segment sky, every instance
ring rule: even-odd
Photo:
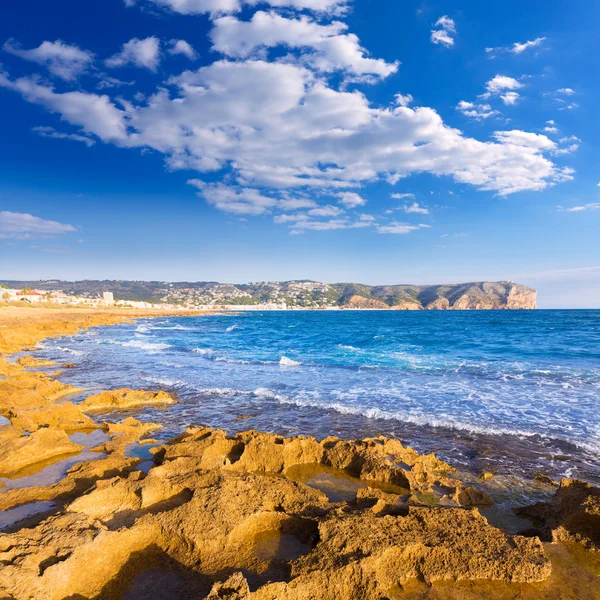
[[[0,25],[0,279],[117,279],[242,282],[298,279],[375,284],[427,284],[490,280],[516,280],[538,289],[542,308],[600,308],[600,117],[600,40],[597,35],[600,4],[593,0],[484,3],[476,1],[246,0],[34,0],[3,4]]]

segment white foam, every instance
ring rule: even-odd
[[[285,356],[283,356],[280,360],[279,362],[280,366],[285,367],[296,367],[301,365],[302,363],[298,361],[293,360]]]
[[[226,332],[231,332],[237,329],[239,329],[239,325],[236,324],[231,326],[226,329]]]
[[[164,343],[158,343],[139,340],[132,340],[127,342],[120,342],[119,345],[130,348],[135,348],[147,351],[152,353],[161,351],[169,348],[171,345]]]
[[[59,346],[47,346],[46,348],[50,350],[54,350],[56,351],[63,352],[76,356],[81,356],[85,353],[84,352],[70,348]]]
[[[210,356],[214,355],[214,350],[210,348],[194,348],[192,351],[197,354],[201,355],[202,356]]]
[[[234,359],[223,356],[220,356],[215,359],[216,362],[222,362],[234,364],[252,364],[252,361],[241,359]]]
[[[208,395],[223,396],[246,395],[250,393],[246,391],[230,388],[199,388],[195,390],[198,394]]]
[[[154,377],[141,375],[140,379],[149,383],[164,386],[173,387],[178,386],[185,385],[185,382],[178,380],[167,378]]]
[[[558,435],[548,435],[540,432],[523,430],[516,428],[508,428],[489,426],[484,426],[456,421],[447,415],[442,415],[438,418],[427,415],[411,414],[400,411],[390,411],[378,408],[343,404],[338,402],[325,402],[299,397],[290,398],[276,393],[265,388],[258,388],[254,393],[255,397],[273,400],[285,404],[301,407],[309,407],[324,410],[332,410],[345,415],[355,415],[372,419],[393,420],[423,426],[450,429],[483,435],[508,435],[522,437],[533,437],[538,436],[548,440],[554,440],[571,443],[580,448],[596,454],[600,453],[600,442],[585,442]]]

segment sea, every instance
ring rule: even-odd
[[[71,337],[46,340],[35,356],[76,364],[62,373],[61,380],[87,390],[75,400],[104,389],[125,387],[176,392],[180,403],[167,408],[148,407],[135,413],[136,418],[164,425],[157,437],[164,440],[198,424],[221,428],[231,433],[251,429],[287,435],[336,436],[349,440],[382,435],[397,438],[420,452],[431,452],[461,470],[476,475],[484,472],[529,479],[540,473],[555,479],[573,476],[596,484],[600,482],[600,311],[442,311],[438,312],[354,311],[276,311],[149,319],[111,327],[99,327]]]

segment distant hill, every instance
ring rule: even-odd
[[[476,282],[452,285],[417,286],[413,285],[372,286],[353,283],[328,284],[310,281],[266,282],[243,284],[225,284],[214,282],[168,282],[150,281],[88,280],[72,282],[53,280],[27,281],[6,281],[0,282],[12,288],[36,288],[51,291],[62,291],[70,295],[96,297],[105,291],[112,291],[117,300],[168,303],[188,306],[215,305],[256,305],[266,303],[285,304],[290,307],[319,308],[335,307],[371,309],[421,310],[537,309],[537,292],[523,285],[511,282]]]

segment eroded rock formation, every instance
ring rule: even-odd
[[[538,539],[507,535],[489,524],[477,510],[424,505],[412,494],[442,486],[450,494],[460,489],[460,483],[447,477],[453,469],[431,456],[421,456],[396,441],[382,438],[351,442],[330,438],[319,443],[311,438],[287,438],[251,432],[231,437],[218,430],[194,429],[155,451],[155,466],[147,473],[137,470],[98,480],[89,488],[35,527],[0,536],[0,590],[18,600],[38,598],[97,597],[111,589],[125,590],[135,576],[145,570],[156,555],[190,574],[198,597],[221,597],[232,585],[242,599],[321,599],[378,600],[413,579],[432,582],[449,579],[459,580],[542,581],[550,575],[550,564]],[[285,476],[294,467],[317,464],[361,477],[367,487],[351,501],[332,502],[324,492]],[[384,497],[387,505],[397,505],[397,511],[375,509]],[[380,486],[390,485],[397,493],[381,491]]]

